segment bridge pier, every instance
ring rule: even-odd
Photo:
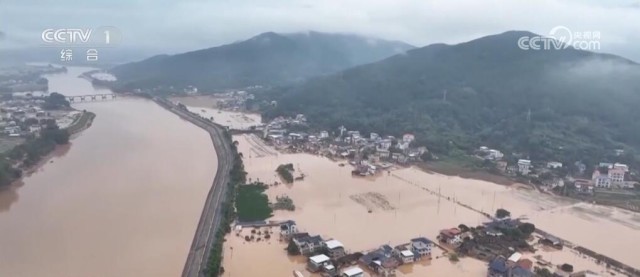
[[[114,100],[118,97],[117,96],[116,94],[96,94],[92,95],[83,95],[67,96],[66,99],[67,101],[75,103],[79,102],[90,101],[95,101],[102,100],[106,101],[110,100]]]

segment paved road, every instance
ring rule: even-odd
[[[210,134],[217,156],[218,165],[215,177],[207,197],[187,259],[182,275],[184,277],[195,277],[204,276],[204,271],[206,267],[212,245],[215,239],[215,233],[220,226],[220,222],[222,218],[221,204],[225,200],[229,175],[233,162],[233,153],[230,146],[231,142],[225,135],[225,128],[202,118],[187,111],[180,109],[171,103],[161,99],[154,99],[158,104],[188,121],[205,130]]]

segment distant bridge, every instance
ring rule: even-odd
[[[114,100],[118,97],[116,96],[118,95],[111,93],[107,94],[100,94],[84,95],[66,96],[67,101],[71,102],[72,103],[81,102],[102,101]]]

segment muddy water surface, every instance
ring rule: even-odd
[[[92,126],[72,140],[68,152],[54,157],[36,172],[24,179],[21,185],[0,192],[0,276],[22,277],[43,276],[180,276],[217,164],[214,150],[207,133],[159,107],[151,101],[121,97],[117,101],[74,104],[75,108],[88,110],[98,114]],[[76,77],[88,68],[69,68],[69,73],[49,76],[50,90],[69,95],[108,93],[108,91],[93,88],[88,81]]]

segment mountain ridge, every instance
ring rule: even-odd
[[[243,41],[172,55],[160,55],[141,61],[118,66],[111,69],[119,80],[121,86],[128,88],[147,88],[155,86],[173,86],[177,87],[194,86],[206,89],[216,89],[239,88],[254,85],[279,85],[298,82],[310,77],[332,73],[354,66],[379,60],[414,47],[407,44],[353,35],[323,33],[317,32],[281,34],[273,32],[265,32]],[[370,41],[375,42],[373,47]]]
[[[328,76],[313,78],[298,85],[274,89],[264,96],[279,101],[276,108],[265,107],[264,114],[266,118],[281,114],[305,113],[311,122],[320,128],[336,128],[342,125],[360,130],[398,135],[404,132],[418,133],[418,142],[442,154],[470,150],[482,144],[540,159],[578,159],[588,152],[590,157],[604,157],[614,148],[637,149],[640,145],[634,138],[640,137],[640,113],[634,107],[640,104],[640,65],[628,59],[608,54],[602,54],[568,48],[559,50],[522,50],[517,47],[517,38],[535,33],[512,31],[451,45],[436,44],[414,49],[378,62],[350,68]]]

